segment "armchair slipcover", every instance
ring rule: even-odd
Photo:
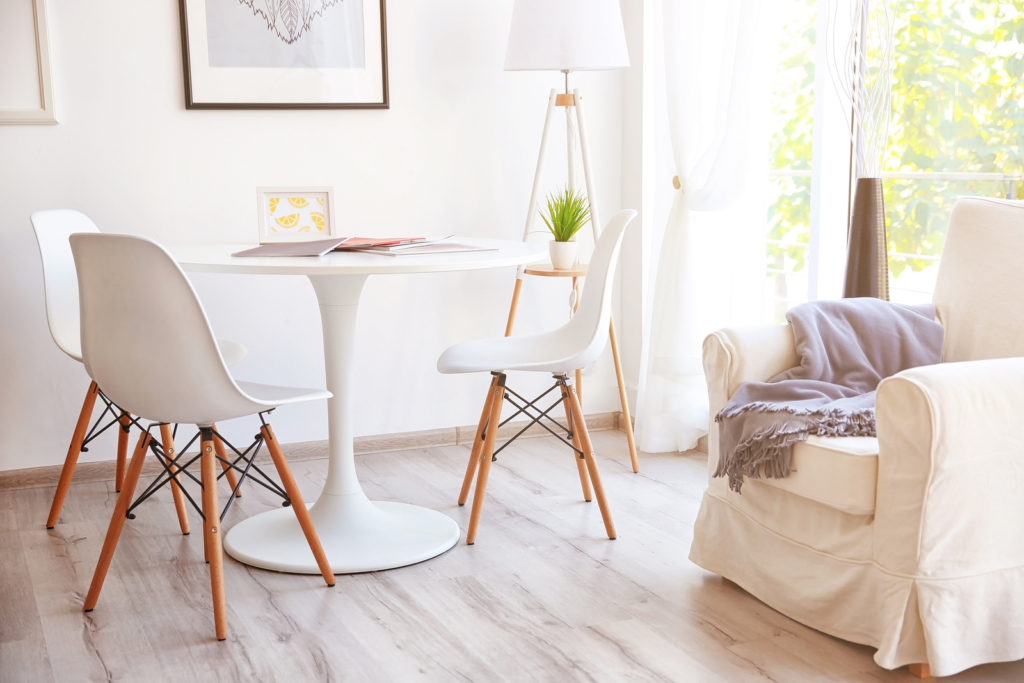
[[[953,210],[934,295],[937,316],[944,329],[943,363],[907,370],[882,381],[876,396],[877,437],[812,438],[794,447],[791,476],[780,479],[746,479],[740,495],[730,490],[726,478],[710,478],[718,462],[718,425],[712,422],[709,437],[709,481],[695,524],[690,559],[707,570],[728,578],[767,604],[799,622],[840,638],[878,648],[874,660],[885,669],[927,662],[933,675],[946,676],[982,663],[1024,659],[1024,289],[1024,202],[970,198],[958,201]],[[784,326],[719,330],[705,339],[703,353],[712,417],[744,381],[763,381],[797,364],[791,331]]]

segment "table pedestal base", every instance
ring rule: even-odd
[[[404,503],[369,501],[361,491],[350,495],[322,494],[309,511],[333,572],[339,574],[382,570],[414,564],[434,557],[453,547],[460,537],[460,529],[454,520],[437,511]],[[256,515],[235,525],[224,536],[224,549],[236,560],[252,566],[289,573],[320,574],[319,570],[291,508],[281,508]]]

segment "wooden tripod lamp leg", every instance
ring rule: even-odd
[[[60,475],[57,488],[52,502],[46,525],[48,529],[53,529],[58,520],[63,503],[66,497],[82,446],[98,393],[98,387],[96,382],[91,382],[85,396],[76,425]]]
[[[169,482],[179,523],[180,530],[183,535],[189,535],[190,529],[184,495],[176,478],[172,476]],[[180,469],[174,463],[177,457],[171,427],[167,424],[160,425],[161,443],[167,458],[172,461],[169,468],[172,475]]]
[[[622,369],[614,323],[612,319],[609,329],[610,343],[617,380],[623,419],[623,425],[629,449],[632,468],[634,473],[638,473],[638,461],[631,418]]]
[[[580,301],[580,283],[578,277],[573,276],[571,281],[573,305],[571,313],[574,315],[578,309]],[[582,368],[577,368],[574,373],[576,390],[578,397],[582,402]]]
[[[201,432],[200,454],[201,467],[203,523],[205,544],[209,566],[216,638],[221,641],[227,638],[226,601],[223,576],[223,557],[217,488],[217,473],[216,456],[212,431],[209,427],[202,427]]]
[[[522,277],[517,277],[515,283],[504,335],[506,337],[510,336],[513,328],[519,298],[522,286]]]
[[[116,503],[101,552],[83,608],[87,612],[92,610],[96,605],[101,589],[126,518],[127,511],[135,491],[146,453],[152,437],[145,431],[140,438],[128,467],[123,487]]]
[[[555,89],[550,89],[535,170],[523,234],[523,240],[526,241],[531,232],[537,213],[536,209],[540,187],[547,143],[552,120],[556,107],[557,97]],[[513,324],[523,277],[523,269],[521,265],[517,270],[515,286],[506,327],[505,336],[510,336]],[[570,159],[570,170],[573,165]]]
[[[591,226],[594,231],[595,244],[599,237],[597,230],[603,225],[597,212],[597,206],[588,151],[584,111],[584,98],[580,95],[579,90],[573,90],[575,104],[577,123],[580,139],[580,149],[589,203],[591,210]],[[634,472],[638,472],[638,463],[631,422],[629,415],[624,383],[616,336],[613,323],[610,327],[610,337],[625,425],[625,429],[630,450],[631,462]],[[582,396],[581,386],[576,386],[576,393],[581,402]]]

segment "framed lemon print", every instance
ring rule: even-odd
[[[332,187],[292,187],[282,188],[260,187],[257,192],[259,227],[259,240],[261,244],[325,239],[335,235]]]

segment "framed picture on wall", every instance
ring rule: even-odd
[[[186,109],[388,108],[388,95],[385,0],[180,0]]]
[[[0,124],[57,124],[53,101],[46,5],[46,0],[1,0],[0,5],[0,82],[3,86],[0,90]]]
[[[333,189],[328,187],[287,187],[283,188],[259,187],[257,191],[257,207],[259,223],[259,240],[261,244],[316,240],[335,236],[333,201]]]

